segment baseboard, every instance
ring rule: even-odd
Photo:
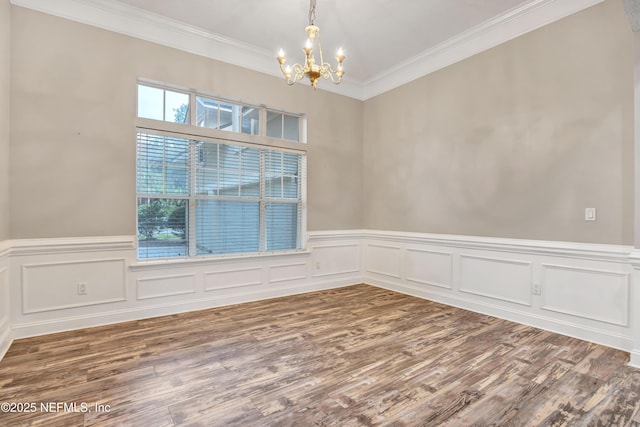
[[[13,334],[8,320],[4,319],[0,324],[0,361],[2,359],[9,349],[13,341]]]
[[[142,306],[119,310],[107,310],[83,315],[58,317],[49,320],[19,323],[13,325],[13,333],[16,338],[23,338],[100,326],[118,323],[145,319],[188,312],[257,301],[306,293],[343,287],[361,283],[356,280],[341,280],[318,282],[256,292],[252,292],[230,296],[201,298],[195,300],[180,302],[168,302],[146,306]]]
[[[13,336],[9,314],[10,308],[9,272],[8,261],[8,257],[10,249],[10,244],[6,241],[0,241],[0,361],[2,359],[10,347],[13,340]]]

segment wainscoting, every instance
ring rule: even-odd
[[[9,348],[13,339],[10,319],[9,314],[10,305],[9,288],[9,268],[8,263],[10,247],[7,241],[0,241],[0,360]]]
[[[361,283],[362,275],[359,233],[349,232],[310,233],[307,251],[253,257],[244,256],[176,261],[137,261],[135,236],[114,236],[94,238],[19,240],[4,244],[8,247],[0,261],[0,284],[7,294],[6,316],[0,318],[0,356],[5,353],[12,339],[158,316],[302,293]]]
[[[627,351],[633,350],[631,304],[633,267],[628,258],[634,248],[625,246],[534,241],[362,230],[309,232],[307,250],[295,253],[176,261],[137,261],[134,235],[91,238],[20,240],[0,243],[0,289],[3,307],[0,311],[0,356],[4,355],[12,339],[158,316],[364,283],[537,327]]]
[[[628,351],[633,347],[630,319],[630,289],[633,269],[628,258],[633,248],[623,246],[517,240],[370,231],[365,231],[362,237],[365,265],[364,282],[373,285],[560,333]]]

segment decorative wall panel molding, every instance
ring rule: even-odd
[[[633,336],[630,318],[629,295],[629,283],[632,267],[629,256],[634,248],[626,246],[443,235],[361,230],[365,267],[363,282],[478,312],[526,324],[628,351],[632,348]],[[549,269],[549,266],[567,266],[562,269]],[[587,293],[575,298],[579,291]]]
[[[362,283],[360,241],[359,232],[345,231],[309,232],[309,250],[250,256],[200,258],[189,260],[156,260],[147,262],[136,260],[135,236],[69,239],[43,239],[24,241],[13,241],[8,250],[10,298],[15,309],[8,314],[13,335],[19,338],[41,334],[220,306]],[[316,245],[322,268],[318,277],[310,276]],[[87,283],[88,295],[78,295],[79,282]]]
[[[9,293],[8,268],[4,266],[7,257],[0,255],[0,361],[12,343],[13,337],[9,315]]]
[[[139,300],[180,295],[196,293],[196,278],[195,274],[184,274],[182,275],[161,276],[157,277],[141,278],[136,280],[137,299]]]
[[[360,246],[358,242],[353,244],[318,245],[313,247],[312,277],[318,277],[344,274],[347,273],[359,273],[360,269]]]
[[[543,304],[541,309],[576,316],[622,326],[629,326],[629,311],[630,273],[626,271],[610,271],[591,268],[580,268],[563,265],[542,264],[542,286]]]
[[[531,306],[531,284],[533,279],[532,270],[532,263],[527,261],[519,261],[501,258],[494,258],[461,254],[460,259],[460,291],[486,297],[527,306]]]
[[[407,249],[405,265],[406,275],[406,279],[411,282],[430,285],[448,289],[452,289],[453,271],[453,253],[409,248]]]
[[[295,263],[292,264],[269,266],[269,282],[272,283],[306,279],[308,276],[308,263]]]
[[[263,267],[254,267],[250,268],[229,269],[218,271],[213,271],[204,273],[204,287],[205,291],[220,290],[251,286],[255,286],[263,284]]]
[[[22,307],[25,314],[91,305],[111,303],[126,300],[125,277],[125,259],[96,259],[90,260],[26,264],[22,265]],[[81,295],[78,288],[83,283],[87,294]]]
[[[375,241],[378,245],[382,242],[391,242],[396,245],[401,243],[405,246],[414,243],[421,248],[428,246],[433,249],[438,248],[476,249],[482,251],[488,251],[556,257],[583,259],[598,261],[608,261],[624,263],[629,263],[629,254],[633,252],[633,246],[570,242],[548,241],[520,239],[435,234],[423,233],[369,230],[363,230],[357,233],[366,241]]]
[[[365,247],[366,267],[366,272],[397,278],[401,278],[402,274],[401,268],[402,264],[402,255],[400,247],[382,244],[375,244],[367,243]]]
[[[309,232],[307,251],[281,254],[162,262],[136,261],[135,236],[82,239],[41,239],[37,241],[12,241],[0,266],[0,285],[5,280],[11,306],[4,331],[0,329],[0,349],[16,338],[277,297],[366,282],[374,285],[573,336],[629,351],[632,347],[632,322],[630,311],[631,248],[625,246],[487,238],[362,230]],[[88,295],[78,295],[78,282],[88,284]]]

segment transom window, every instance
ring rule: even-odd
[[[146,128],[139,125],[137,135],[137,197],[138,257],[142,259],[224,255],[299,250],[304,248],[305,215],[304,206],[306,183],[306,154],[304,150],[273,144],[273,138],[291,141],[300,141],[301,116],[259,107],[224,101],[190,92],[178,92],[164,88],[140,84],[138,90],[138,118],[159,121]],[[184,133],[176,131],[175,125],[163,125],[165,121],[189,126]],[[240,134],[237,140],[222,138],[228,131]],[[196,113],[192,118],[189,112],[194,104]],[[273,131],[277,121],[280,133]],[[251,135],[243,138],[241,134]]]

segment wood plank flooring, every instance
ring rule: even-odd
[[[0,365],[0,402],[13,402],[13,410],[20,404],[37,404],[34,412],[0,412],[0,426],[376,426],[637,426],[640,419],[640,371],[627,367],[628,353],[366,285],[345,288],[19,340],[15,341]]]

